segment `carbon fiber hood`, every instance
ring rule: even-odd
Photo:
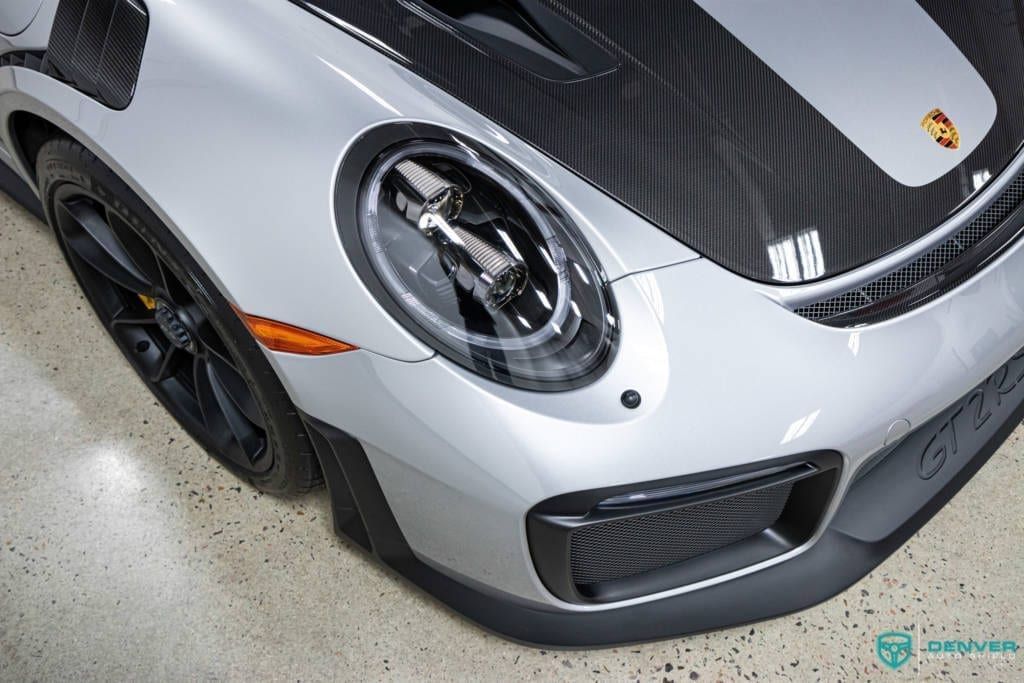
[[[928,233],[1009,162],[1024,139],[1024,53],[1017,0],[920,3],[984,80],[995,99],[997,112],[991,129],[959,165],[932,182],[915,188],[897,182],[763,61],[699,6],[686,0],[647,0],[625,3],[603,0],[543,1],[543,7],[599,48],[594,59],[602,68],[570,78],[554,78],[430,11],[440,4],[401,0],[294,0],[300,5],[333,15],[402,59],[408,68],[462,100],[554,158],[698,252],[745,277],[764,282],[806,281],[831,276],[864,264]],[[929,54],[920,54],[921,79],[943,78],[930,69]],[[843,89],[843,73],[836,73],[835,88]],[[601,54],[609,55],[611,68],[604,69]]]

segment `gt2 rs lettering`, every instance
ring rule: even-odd
[[[977,432],[984,428],[993,414],[993,409],[1002,406],[1002,397],[1014,391],[1024,378],[1024,351],[1017,354],[990,376],[982,386],[977,389],[965,400],[961,406],[939,429],[926,446],[921,456],[918,469],[919,476],[923,479],[929,479],[936,475],[950,458],[956,456],[958,451],[958,434],[962,435],[971,431]]]

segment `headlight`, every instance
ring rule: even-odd
[[[543,390],[571,389],[593,380],[607,364],[617,335],[617,320],[601,269],[571,222],[533,182],[501,160],[449,136],[445,139],[422,139],[395,144],[374,159],[363,177],[355,209],[358,237],[371,272],[390,305],[418,336],[445,356],[485,376],[518,387]]]

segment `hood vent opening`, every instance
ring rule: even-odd
[[[489,0],[481,3],[468,0],[406,0],[408,4],[426,18],[491,54],[513,62],[537,75],[550,80],[571,81],[593,77],[614,70],[618,64],[616,58],[571,23],[538,0]]]

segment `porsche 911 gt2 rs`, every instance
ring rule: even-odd
[[[1019,4],[1000,1],[658,0],[624,3],[595,0],[3,0],[0,9],[0,169],[4,189],[48,222],[82,290],[118,347],[164,406],[211,455],[261,491],[295,494],[326,483],[338,532],[453,609],[508,638],[550,646],[592,646],[667,637],[762,619],[810,606],[847,588],[899,547],[961,488],[1021,420],[1024,403],[1024,44]]]

